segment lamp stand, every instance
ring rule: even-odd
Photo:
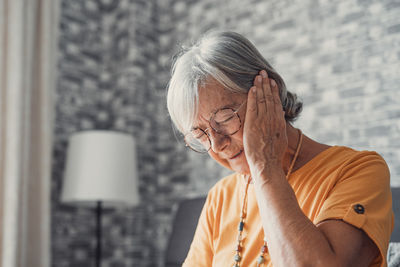
[[[96,245],[97,243],[96,252],[96,267],[100,267],[101,266],[102,246],[102,219],[101,221],[102,215],[102,201],[97,201],[96,214]]]

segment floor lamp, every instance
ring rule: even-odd
[[[139,203],[138,186],[138,180],[134,139],[130,135],[112,131],[86,131],[74,134],[70,139],[67,154],[67,158],[61,202],[64,202],[96,205],[96,240],[97,244],[96,253],[96,267],[100,267],[101,261],[102,227],[101,222],[103,205],[112,206],[120,204],[136,205]]]

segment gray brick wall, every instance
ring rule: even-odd
[[[306,134],[320,142],[378,151],[388,162],[392,175],[392,186],[400,186],[400,118],[400,2],[396,0],[342,1],[310,0],[257,1],[253,0],[152,0],[62,0],[58,65],[59,73],[56,97],[56,119],[54,148],[52,202],[52,263],[53,267],[82,266],[93,266],[94,236],[94,210],[59,203],[68,137],[74,132],[89,129],[110,129],[130,133],[136,138],[139,164],[141,203],[138,207],[107,209],[104,216],[104,245],[103,266],[162,266],[163,255],[167,242],[175,204],[179,198],[203,194],[221,177],[229,173],[206,156],[202,156],[186,151],[182,143],[176,139],[167,114],[165,100],[165,88],[168,81],[171,58],[180,44],[196,38],[205,31],[212,28],[235,30],[247,36],[282,75],[290,89],[298,94],[304,101],[304,112],[296,124]]]

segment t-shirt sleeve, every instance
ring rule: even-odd
[[[212,196],[211,191],[208,195],[202,210],[194,236],[193,240],[191,245],[187,256],[182,266],[183,267],[191,267],[195,266],[202,267],[208,267],[212,266],[213,254],[212,242],[213,238],[212,226],[214,221],[214,214],[212,204]]]
[[[392,209],[392,200],[390,188],[390,175],[388,167],[383,158],[374,152],[362,152],[351,158],[341,169],[335,185],[330,192],[314,222],[316,224],[328,219],[340,219],[364,231],[378,247],[380,251],[379,266],[386,266],[386,255],[390,238],[394,225],[394,217]]]

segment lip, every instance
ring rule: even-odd
[[[243,150],[240,150],[239,153],[238,153],[229,159],[232,160],[237,158],[242,154]]]

